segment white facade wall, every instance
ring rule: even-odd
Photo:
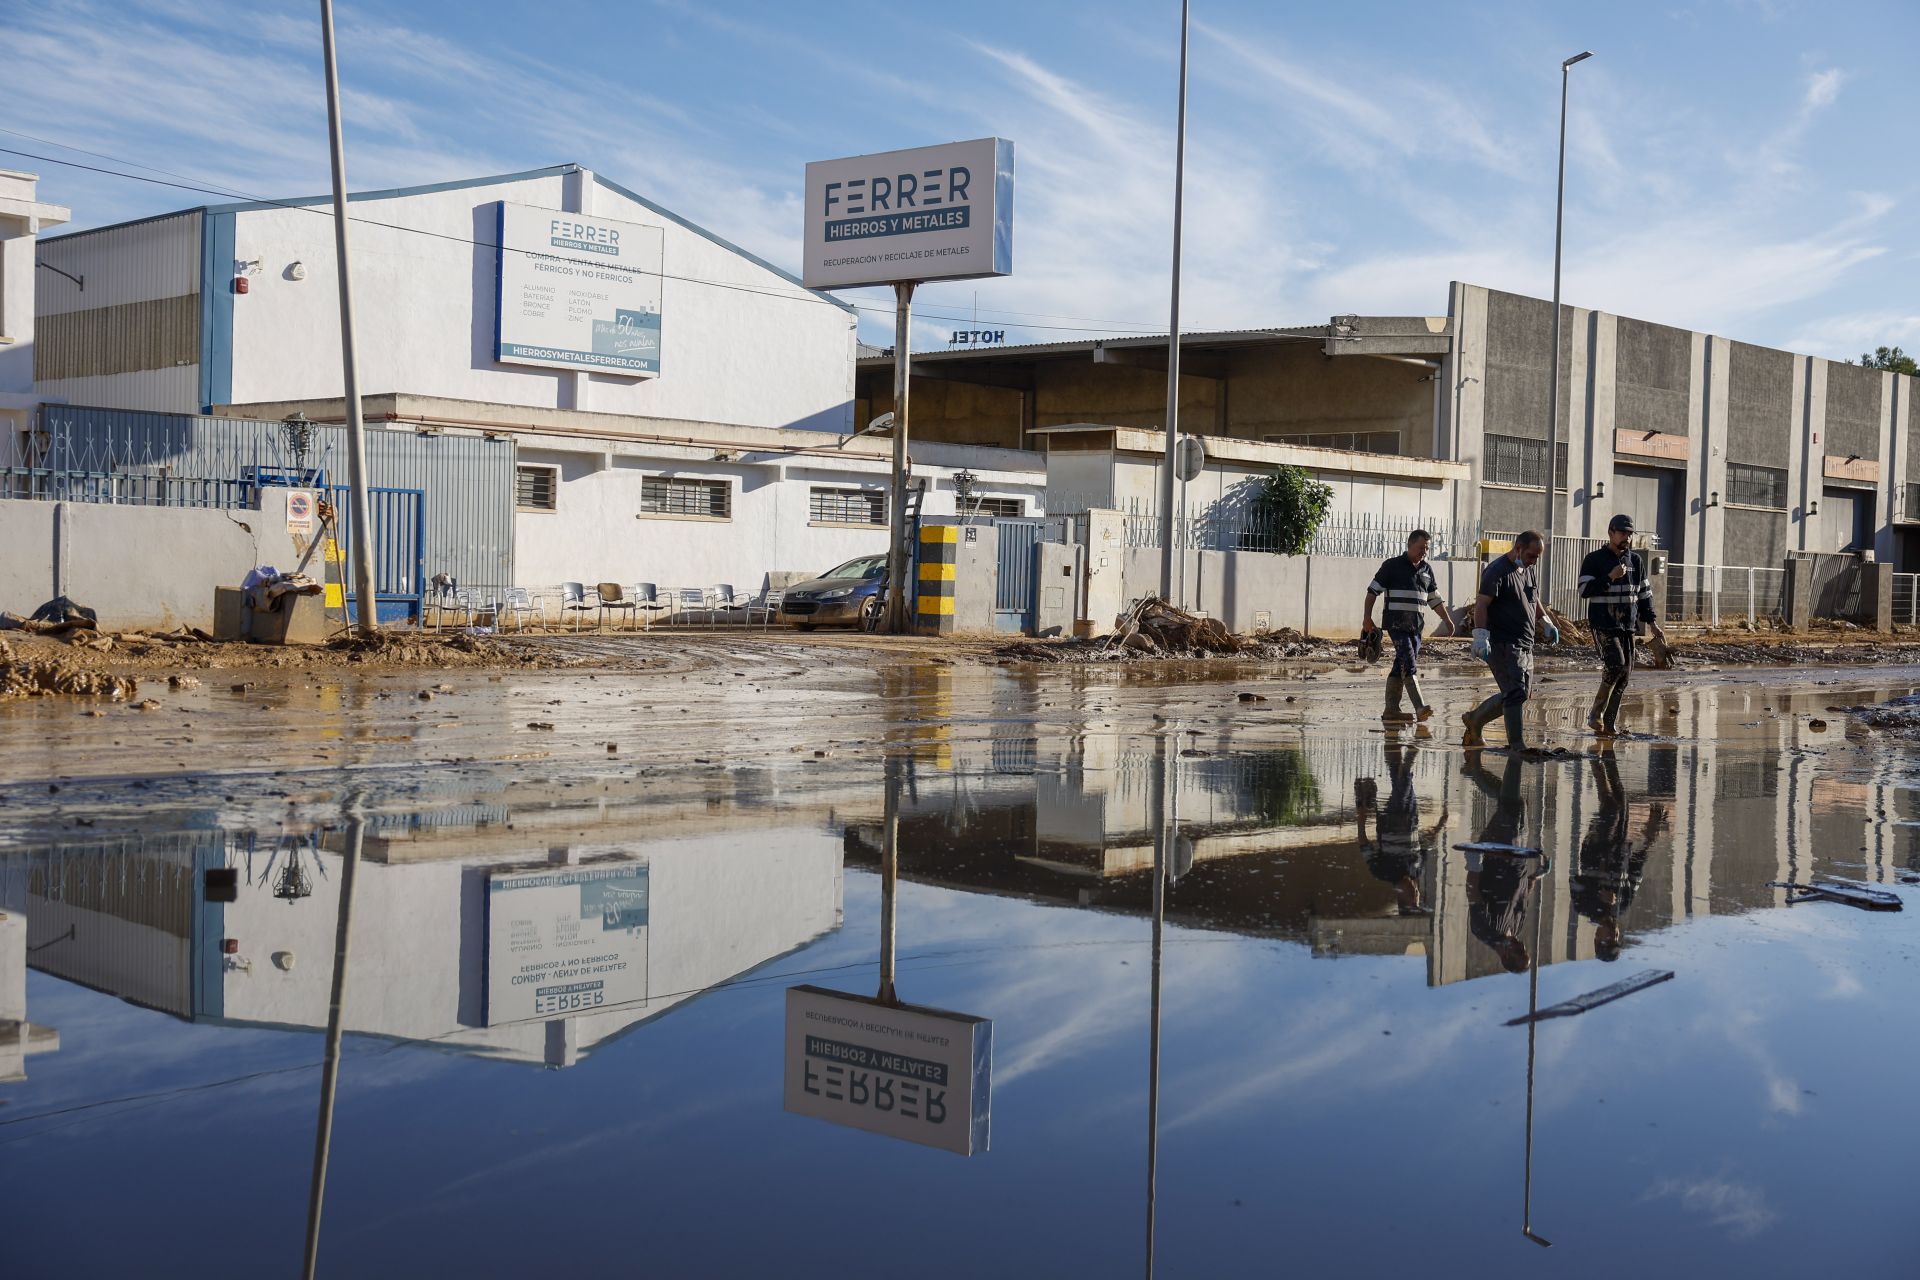
[[[37,200],[37,178],[32,174],[0,169],[0,426],[23,427],[33,402],[36,299],[36,243],[41,232],[66,222],[69,210]]]
[[[733,249],[622,194],[589,174],[555,171],[508,181],[352,201],[352,244],[359,373],[364,394],[400,393],[478,402],[769,427],[851,428],[855,316]],[[664,228],[661,371],[657,378],[633,378],[504,364],[494,361],[496,200],[620,219]],[[339,396],[341,376],[332,221],[322,206],[241,210],[235,215],[234,256],[257,266],[245,295],[233,297],[232,404]],[[303,264],[304,279],[290,279],[293,263]]]
[[[515,512],[515,585],[546,588],[565,582],[653,583],[662,590],[727,585],[756,595],[769,585],[770,574],[815,576],[847,559],[886,552],[887,529],[817,523],[809,520],[811,488],[886,490],[890,470],[884,457],[746,454],[736,461],[714,461],[717,450],[602,443],[593,446],[524,438],[517,455],[520,465],[556,467],[560,473],[555,510]],[[927,516],[957,515],[953,474],[965,467],[976,476],[975,495],[1021,498],[1028,514],[1044,514],[1046,481],[1042,457],[1032,453],[947,446],[914,449],[914,477],[930,481],[921,512]],[[647,475],[718,480],[731,484],[732,516],[725,520],[642,514],[642,482]]]

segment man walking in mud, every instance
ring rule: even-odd
[[[1531,530],[1519,534],[1509,552],[1493,560],[1483,572],[1474,608],[1472,656],[1489,663],[1499,690],[1463,716],[1465,730],[1462,744],[1470,748],[1483,747],[1482,729],[1496,717],[1504,716],[1509,750],[1518,751],[1525,749],[1523,711],[1530,694],[1534,668],[1533,650],[1536,633],[1548,646],[1558,644],[1559,633],[1541,598],[1534,567],[1544,550],[1541,535]]]
[[[1394,658],[1386,683],[1386,701],[1381,720],[1387,723],[1405,723],[1416,718],[1425,722],[1433,713],[1421,692],[1417,678],[1425,609],[1431,608],[1441,620],[1445,630],[1436,634],[1453,634],[1453,623],[1438,589],[1432,565],[1426,559],[1430,541],[1429,532],[1419,528],[1408,536],[1405,553],[1384,562],[1367,589],[1362,629],[1363,637],[1378,629],[1373,618],[1376,599],[1385,595],[1384,627],[1393,644]],[[1403,695],[1410,700],[1412,712],[1402,710]]]
[[[1658,621],[1643,557],[1630,546],[1635,527],[1630,516],[1617,513],[1608,524],[1608,544],[1588,554],[1582,564],[1578,582],[1580,594],[1588,603],[1588,617],[1596,650],[1603,666],[1603,675],[1587,720],[1588,727],[1601,737],[1615,735],[1619,707],[1634,665],[1635,639],[1644,627],[1650,627],[1654,638],[1663,644],[1666,636]]]

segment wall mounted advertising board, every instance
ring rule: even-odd
[[[1013,144],[1005,139],[986,138],[878,154],[809,163],[805,171],[804,284],[823,289],[912,281],[967,279],[1011,274]]]
[[[969,1156],[989,1149],[992,1021],[925,1007],[883,1004],[875,999],[809,986],[788,989],[785,1030],[784,1106],[786,1111]]]
[[[495,356],[501,362],[649,377],[661,373],[661,278],[664,232],[659,227],[510,203],[498,202],[496,331]]]
[[[486,917],[487,956],[486,1025],[561,1017],[646,1001],[650,875],[646,864],[622,863],[493,873],[488,877]]]

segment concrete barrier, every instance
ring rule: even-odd
[[[286,525],[286,490],[261,490],[261,510],[225,510],[0,499],[0,608],[24,615],[59,594],[96,610],[103,629],[212,627],[216,586],[237,586],[253,566],[264,563],[289,571],[299,559]]]

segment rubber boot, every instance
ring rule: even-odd
[[[1404,688],[1412,705],[1415,718],[1423,722],[1431,718],[1434,710],[1425,700],[1419,685],[1418,678],[1414,676],[1404,678]]]
[[[1614,688],[1614,683],[1610,676],[1603,675],[1602,682],[1595,696],[1586,722],[1589,729],[1597,734],[1605,734],[1611,732],[1607,716],[1607,711]]]
[[[1616,732],[1617,718],[1627,681],[1623,678],[1614,682],[1606,705],[1603,712],[1604,732],[1611,735]]]
[[[1524,731],[1524,703],[1506,705],[1504,714],[1509,751],[1524,751],[1526,747]]]
[[[1470,748],[1484,747],[1482,730],[1500,711],[1505,696],[1496,692],[1474,708],[1464,713],[1462,718],[1465,730],[1461,745]]]
[[[1403,711],[1402,704],[1404,680],[1400,677],[1389,676],[1386,681],[1386,702],[1381,718],[1384,723],[1405,723],[1413,718]]]

